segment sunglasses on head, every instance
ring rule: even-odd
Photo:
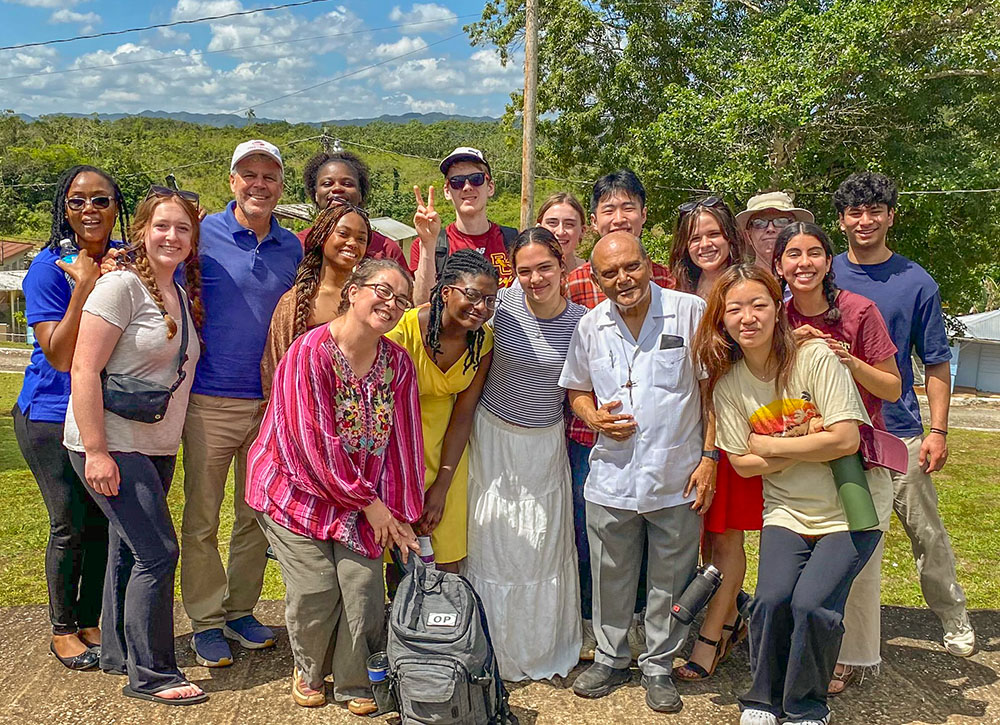
[[[82,197],[68,197],[65,202],[67,207],[74,211],[82,211],[89,202],[93,208],[102,210],[107,209],[111,206],[113,199],[108,196],[102,195],[88,198]]]
[[[199,204],[200,197],[197,193],[190,191],[174,189],[157,185],[151,185],[148,190],[144,200],[147,200],[154,196],[160,198],[168,198],[172,196],[177,196],[185,200],[190,202],[197,207]]]
[[[360,207],[338,196],[333,196],[330,201],[330,205],[335,204],[346,208],[351,211],[360,215],[365,219],[369,218],[368,212]]]
[[[481,187],[486,181],[488,175],[484,172],[478,172],[470,174],[453,176],[448,179],[450,188],[457,191],[463,189],[467,180],[473,187]]]
[[[683,214],[689,213],[700,207],[712,207],[724,205],[724,201],[719,197],[713,196],[709,196],[702,199],[697,200],[684,203],[678,206],[678,211]]]

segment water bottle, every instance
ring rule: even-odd
[[[74,242],[68,238],[64,238],[59,243],[59,252],[60,258],[64,263],[71,264],[76,261],[79,253],[79,250]]]
[[[708,564],[699,571],[678,599],[671,607],[671,614],[683,624],[687,625],[691,623],[699,612],[706,606],[721,584],[722,580],[722,574],[714,565]]]
[[[389,663],[386,652],[382,651],[370,655],[365,663],[373,695],[379,714],[392,712],[398,709],[392,690],[389,674]]]
[[[436,569],[435,559],[430,536],[418,536],[417,541],[420,548],[420,558],[428,569]]]

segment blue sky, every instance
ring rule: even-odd
[[[146,109],[203,113],[242,113],[251,106],[259,117],[309,121],[431,111],[500,116],[511,93],[523,83],[519,57],[507,68],[501,66],[494,49],[473,47],[461,28],[479,18],[482,0],[443,0],[395,3],[366,0],[333,0],[302,7],[151,31],[17,50],[0,51],[0,108],[33,115],[58,112],[100,113],[135,112]],[[280,4],[289,0],[0,0],[0,47],[226,13]],[[273,102],[265,101],[349,73],[354,75],[299,95]]]

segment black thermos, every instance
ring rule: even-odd
[[[699,570],[694,578],[671,608],[671,614],[683,624],[690,624],[701,610],[705,607],[717,590],[722,581],[722,574],[714,565],[709,564]]]

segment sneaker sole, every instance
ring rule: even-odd
[[[251,649],[265,649],[275,646],[275,639],[269,639],[263,642],[257,642],[247,639],[231,628],[227,625],[223,630],[224,636],[228,639],[238,641],[244,648]]]
[[[216,668],[230,666],[234,663],[231,658],[226,658],[216,661],[207,660],[199,654],[193,639],[192,640],[190,646],[195,655],[196,662],[200,665],[210,668]]]
[[[627,684],[631,681],[631,674],[629,677],[619,682],[612,683],[604,686],[598,690],[583,692],[579,691],[574,687],[572,692],[578,696],[588,699],[596,699],[604,697],[610,694],[617,689]]]

